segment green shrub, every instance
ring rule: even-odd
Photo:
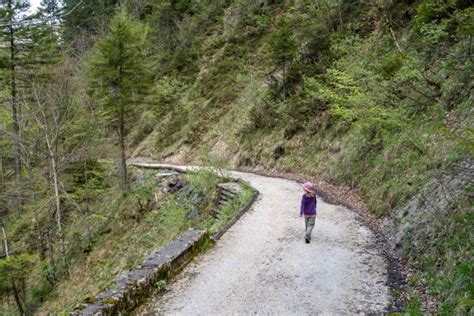
[[[275,106],[273,102],[269,101],[264,101],[251,107],[248,112],[249,120],[249,124],[248,128],[251,130],[259,130],[268,129],[266,130],[272,129],[277,126],[278,118],[278,114]]]
[[[160,293],[165,289],[166,285],[166,280],[160,280],[156,282],[154,286],[155,290],[156,293]]]
[[[449,17],[454,10],[456,6],[456,0],[423,0],[419,5],[417,9],[417,13],[416,22],[422,24],[427,24],[433,22],[439,22],[441,19]]]
[[[395,53],[390,54],[381,60],[380,67],[381,72],[382,76],[386,79],[389,79],[394,76],[395,73],[402,67],[403,63],[403,57],[401,54],[397,53],[393,52]]]
[[[294,37],[293,31],[288,22],[281,18],[276,27],[276,31],[272,34],[268,40],[269,45],[270,55],[274,61],[277,66],[282,66],[293,60],[297,53],[297,43]]]

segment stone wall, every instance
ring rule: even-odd
[[[191,261],[194,256],[212,242],[211,238],[206,231],[190,229],[183,235],[179,238],[174,240],[159,251],[153,253],[144,260],[142,264],[127,272],[123,273],[117,277],[113,285],[106,290],[95,297],[91,296],[89,297],[73,311],[70,315],[115,315],[130,311],[136,307],[150,296],[156,289],[156,284],[162,280],[166,280],[180,272],[185,265]]]
[[[215,241],[219,240],[226,231],[241,218],[244,213],[248,211],[256,200],[259,194],[259,192],[255,189],[253,189],[254,192],[252,196],[248,202],[238,211],[232,219],[217,232],[211,238]],[[244,182],[244,181],[240,179],[238,179],[239,184]]]
[[[167,280],[179,273],[194,257],[198,253],[218,240],[246,211],[250,209],[258,195],[258,191],[254,189],[254,194],[244,207],[237,212],[233,219],[228,222],[225,226],[212,236],[206,231],[191,229],[179,238],[174,240],[160,250],[153,253],[144,260],[142,264],[127,272],[123,273],[117,277],[113,285],[103,292],[96,296],[90,296],[73,311],[70,315],[115,315],[129,312],[145,301],[156,289],[157,284],[163,280]],[[177,168],[176,169],[168,168],[178,172],[184,172],[184,170]],[[238,182],[243,182],[239,178]]]

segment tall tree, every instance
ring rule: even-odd
[[[34,156],[36,173],[31,176],[31,182],[49,183],[42,192],[43,202],[41,208],[32,202],[33,214],[36,222],[43,217],[43,225],[37,229],[46,248],[49,259],[49,270],[48,281],[53,285],[61,277],[68,276],[67,244],[64,232],[66,227],[64,221],[65,205],[67,201],[75,204],[63,182],[67,176],[64,170],[68,169],[71,164],[89,160],[91,156],[94,136],[98,135],[95,117],[87,106],[88,102],[86,91],[86,80],[82,80],[79,67],[76,67],[75,61],[66,57],[49,71],[50,76],[49,80],[33,82],[34,104],[28,105],[27,110],[32,119],[30,126],[35,135],[35,152]],[[58,265],[54,262],[54,247],[57,243],[62,264]],[[47,210],[46,216],[41,216],[42,210]]]
[[[104,106],[110,123],[116,131],[119,139],[120,153],[120,165],[122,188],[126,193],[129,189],[126,161],[126,142],[127,124],[135,111],[140,99],[147,85],[149,65],[146,58],[147,30],[145,26],[128,15],[125,10],[120,9],[112,19],[110,29],[107,35],[97,43],[96,55],[90,63],[90,71],[93,87],[96,95]]]
[[[3,83],[8,86],[12,116],[12,132],[14,148],[15,173],[16,189],[19,185],[21,170],[21,157],[19,108],[18,95],[18,88],[19,82],[18,69],[22,63],[22,55],[26,46],[30,42],[27,38],[30,30],[31,19],[28,15],[29,5],[29,1],[25,0],[0,0],[0,41],[2,50],[0,64],[0,70],[3,74]]]
[[[13,195],[16,203],[20,196],[20,186],[22,163],[25,159],[25,152],[24,131],[21,125],[26,123],[24,118],[29,116],[22,110],[24,103],[34,102],[32,91],[32,81],[46,80],[48,71],[46,65],[52,64],[58,61],[59,43],[59,26],[52,14],[57,14],[58,3],[53,0],[47,0],[42,3],[49,5],[48,10],[44,8],[37,13],[31,13],[28,0],[0,0],[0,81],[3,85],[9,98],[0,102],[10,103],[12,121],[12,139],[14,151],[15,191]]]

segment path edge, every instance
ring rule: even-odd
[[[253,205],[260,194],[258,190],[242,179],[236,178],[237,183],[244,183],[252,189],[253,193],[250,199],[234,216],[228,223],[212,235],[208,230],[198,230],[191,228],[185,233],[170,242],[159,250],[152,253],[139,265],[119,275],[111,286],[96,296],[90,295],[71,312],[69,316],[90,315],[114,315],[127,314],[139,306],[155,292],[159,292],[159,282],[169,280],[180,273],[198,254],[204,253],[216,243]],[[132,166],[153,169],[167,169],[183,173],[188,172],[183,168],[166,165],[148,166],[130,162]]]
[[[348,201],[340,197],[344,195],[334,195],[329,192],[327,186],[335,187],[340,189],[342,193],[353,195],[354,191],[351,189],[339,187],[325,182],[323,186],[319,181],[315,181],[317,195],[323,200],[328,203],[341,206],[346,208],[353,212],[357,220],[364,224],[375,236],[377,247],[380,251],[380,255],[384,258],[387,264],[387,285],[390,291],[390,302],[386,309],[387,314],[406,311],[406,302],[403,301],[400,292],[407,292],[407,281],[402,273],[403,267],[402,261],[388,245],[388,238],[384,232],[386,224],[369,211],[368,207],[364,202],[360,203],[362,199],[356,194],[355,198]],[[257,168],[239,166],[232,170],[239,172],[250,173],[271,178],[275,178],[293,181],[301,184],[309,179],[313,179],[314,175],[306,176],[302,174]],[[172,163],[160,164],[152,163],[136,163],[139,165],[160,165],[171,170],[178,171],[185,169]],[[203,167],[194,164],[194,168]]]

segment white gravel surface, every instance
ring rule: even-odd
[[[343,207],[329,204],[318,198],[318,213],[311,244],[304,243],[304,220],[299,217],[299,205],[302,193],[301,186],[293,181],[244,173],[232,172],[232,176],[246,180],[261,193],[254,205],[219,241],[216,246],[187,266],[174,282],[168,285],[165,293],[152,298],[135,313],[139,315],[247,315],[251,314],[278,315],[317,315],[382,314],[389,303],[389,292],[387,284],[387,263],[377,250],[375,237],[371,231],[357,220],[355,213]]]

